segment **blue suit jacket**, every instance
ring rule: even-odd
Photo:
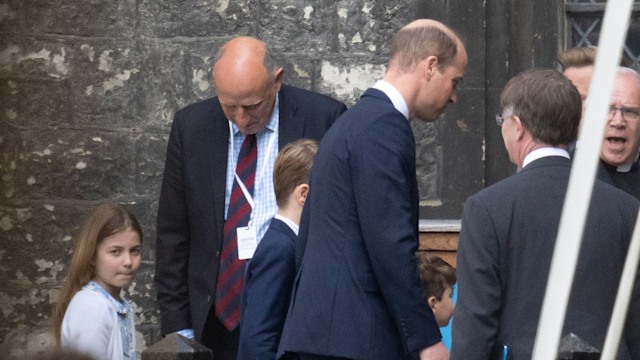
[[[287,224],[274,218],[256,250],[253,257],[249,263],[245,279],[245,286],[243,292],[241,326],[238,360],[260,360],[275,359],[280,338],[286,315],[295,273],[295,242],[297,237]]]
[[[200,340],[207,316],[214,302],[225,211],[225,193],[229,130],[228,122],[221,108],[219,100],[215,97],[187,106],[176,113],[169,138],[157,220],[156,263],[155,282],[161,314],[161,333],[166,334],[188,328],[194,329],[196,339]],[[282,85],[279,95],[279,148],[290,142],[302,138],[320,139],[340,114],[346,110],[345,105],[329,97],[293,87]]]
[[[420,282],[414,255],[418,245],[418,195],[415,167],[415,142],[409,122],[392,104],[384,92],[369,88],[354,106],[339,118],[323,139],[315,158],[310,181],[310,190],[301,222],[299,244],[306,249],[296,281],[279,351],[298,352],[358,359],[399,359],[438,342],[441,336],[434,317],[426,302],[426,296]]]
[[[453,319],[451,360],[481,359],[501,359],[503,344],[509,345],[510,359],[530,359],[532,351],[570,173],[570,160],[562,157],[552,156],[535,160],[517,174],[481,191],[467,200],[463,213],[457,261],[458,297]],[[638,203],[633,197],[600,181],[595,181],[594,188],[565,322],[563,334],[572,332],[595,347],[602,348],[627,250],[638,210]],[[636,294],[631,303],[624,336],[620,345],[621,359],[638,359],[640,355],[640,300],[636,280]]]

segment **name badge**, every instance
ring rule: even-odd
[[[253,226],[246,227],[241,227],[237,228],[237,237],[238,255],[240,260],[251,259],[256,249],[258,244],[257,239],[256,228]]]

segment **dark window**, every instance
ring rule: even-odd
[[[604,12],[606,4],[606,0],[566,0],[565,3],[567,31],[566,48],[574,47],[597,46]],[[623,55],[629,63],[629,65],[637,70],[640,70],[640,1],[636,1],[633,6],[633,12],[631,17]]]

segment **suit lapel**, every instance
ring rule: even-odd
[[[229,130],[228,121],[221,108],[217,99],[215,97],[214,110],[210,119],[208,119],[206,126],[206,136],[208,140],[210,158],[208,162],[209,166],[209,176],[211,180],[211,188],[213,199],[212,203],[215,207],[215,217],[218,233],[218,238],[222,238],[224,220],[226,181],[227,165]]]
[[[292,89],[289,87],[283,84],[279,92],[279,127],[278,144],[280,149],[288,143],[303,137],[304,131],[304,122],[300,119],[294,119],[297,111],[297,105],[292,95]]]

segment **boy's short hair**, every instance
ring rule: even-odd
[[[300,139],[296,141],[288,144],[281,149],[275,161],[273,176],[274,186],[277,204],[280,207],[286,206],[289,196],[299,184],[309,184],[309,177],[314,157],[317,151],[318,143],[316,140],[308,139]]]
[[[453,289],[453,287],[456,282],[456,276],[455,269],[449,264],[441,258],[437,256],[429,255],[423,252],[418,252],[416,256],[421,279],[424,288],[427,293],[427,297],[435,296],[438,301],[441,301],[445,290],[448,287]]]
[[[597,47],[593,46],[588,46],[586,47],[577,47],[566,49],[558,55],[557,61],[561,71],[564,71],[571,67],[580,68],[594,65],[597,54]],[[623,51],[619,65],[625,67],[632,67],[633,64]]]
[[[597,52],[597,48],[593,46],[587,47],[576,47],[567,49],[560,53],[557,59],[562,71],[566,70],[567,68],[574,67],[578,68],[588,66],[592,66],[594,65]]]

